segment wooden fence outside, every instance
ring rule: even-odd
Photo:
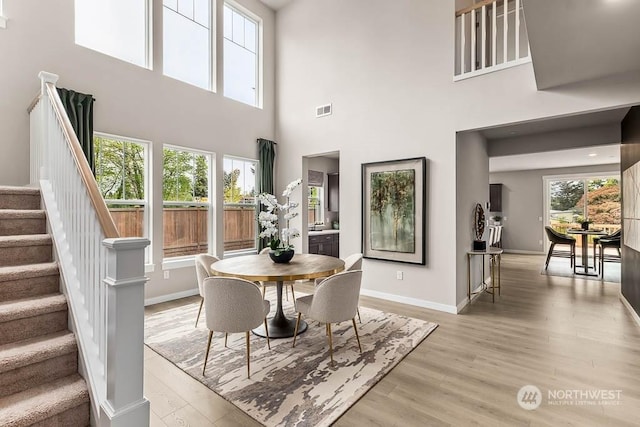
[[[208,252],[208,231],[207,208],[201,207],[186,207],[182,208],[163,208],[163,254],[164,258],[193,255]],[[224,250],[228,251],[254,248],[256,243],[255,238],[256,234],[255,211],[253,207],[234,207],[224,207]],[[144,221],[144,207],[132,207],[130,208],[111,208],[110,211],[117,228],[122,237],[142,237],[144,233],[143,225]]]

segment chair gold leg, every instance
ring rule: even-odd
[[[360,314],[359,310],[359,306],[357,309],[357,312],[359,323],[362,323]]]
[[[360,353],[362,353],[362,350],[361,345],[357,328],[355,320],[355,318],[353,318],[352,321],[355,333],[357,340]]]
[[[288,294],[288,287],[286,286],[284,286],[285,290],[286,300],[289,301]]]
[[[263,285],[262,288],[262,293],[263,299],[265,299],[266,291],[266,286]]]
[[[294,290],[293,284],[289,286],[291,287],[291,289],[292,297],[294,305],[294,310],[296,307],[296,300]]]
[[[265,330],[267,341],[268,349],[271,350],[270,343],[270,341],[268,329],[267,319],[265,317],[264,322]]]
[[[327,323],[327,327],[329,343],[330,351],[330,357],[332,365],[334,364],[333,356],[332,339],[331,327],[330,323]]]
[[[198,313],[195,325],[196,329],[198,324],[198,323],[200,315],[201,315],[202,307],[203,309],[204,298],[202,298],[200,304]]]
[[[301,317],[301,313],[298,313],[297,319],[294,331],[294,338],[292,347],[295,347],[297,336],[299,325]]]
[[[207,347],[205,355],[204,364],[202,373],[203,377],[205,374],[206,366],[210,348],[213,334],[213,331],[209,331],[209,333]]]
[[[246,348],[247,368],[247,377],[249,380],[250,376],[250,332],[246,330]]]
[[[226,349],[227,347],[228,333],[225,333],[225,340],[224,345]]]

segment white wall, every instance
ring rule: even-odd
[[[0,185],[22,185],[28,183],[29,129],[27,108],[39,90],[38,72],[44,70],[60,75],[59,86],[93,94],[95,98],[94,126],[96,131],[138,138],[152,141],[154,179],[152,192],[154,209],[152,238],[153,256],[156,268],[146,289],[147,298],[196,289],[194,268],[171,270],[171,279],[165,281],[160,266],[162,258],[162,144],[166,143],[215,152],[217,156],[217,181],[222,182],[222,156],[226,154],[257,159],[256,137],[271,138],[275,137],[274,110],[274,13],[257,0],[238,0],[264,19],[264,109],[258,109],[223,97],[221,93],[212,93],[162,75],[162,19],[154,20],[154,70],[147,70],[76,45],[74,41],[74,21],[73,0],[4,0],[4,11],[9,20],[7,29],[0,29],[0,122],[2,155],[0,159]],[[218,209],[214,223],[218,234],[216,253],[222,254],[222,210]],[[161,17],[162,0],[154,0],[155,17]],[[222,189],[219,185],[214,196],[216,204],[222,205]],[[221,75],[221,47],[218,51],[218,70]],[[220,9],[218,24],[221,33],[222,14]]]
[[[454,2],[437,0],[412,1],[356,0],[296,0],[277,13],[277,128],[280,153],[279,183],[287,182],[302,175],[302,156],[322,151],[341,151],[341,253],[357,252],[361,247],[361,163],[424,156],[429,159],[428,179],[429,193],[427,266],[417,266],[370,260],[363,262],[368,275],[363,284],[364,291],[420,305],[453,311],[464,298],[456,292],[457,276],[466,277],[466,270],[457,265],[456,242],[451,236],[456,226],[456,132],[638,103],[640,99],[640,75],[633,74],[546,91],[536,91],[532,65],[528,64],[454,83]],[[333,116],[315,119],[314,107],[333,102]],[[404,281],[396,280],[396,270],[404,270]]]
[[[465,272],[456,276],[456,294],[458,309],[463,308],[460,304],[466,297],[468,290],[468,280],[466,272],[467,265],[467,251],[472,249],[473,242],[476,238],[474,224],[476,204],[480,204],[485,210],[485,217],[488,221],[487,203],[489,199],[489,157],[487,153],[487,140],[478,132],[464,132],[458,134],[456,143],[457,149],[456,180],[456,209],[457,213],[456,222],[456,260],[457,270]],[[483,281],[482,272],[483,257],[473,256],[471,260],[471,286],[473,291]],[[488,228],[486,228],[482,240],[488,240]]]
[[[620,174],[619,164],[610,164],[593,166],[553,169],[545,169],[492,173],[489,178],[491,183],[502,183],[502,215],[507,219],[502,221],[504,226],[502,237],[503,248],[508,251],[544,253],[546,237],[544,233],[544,186],[543,177],[548,176],[592,173],[596,174],[613,172],[615,176]]]

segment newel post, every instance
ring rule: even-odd
[[[44,107],[39,109],[41,116],[40,121],[41,129],[40,129],[38,153],[39,161],[39,177],[38,182],[32,184],[39,184],[39,179],[48,179],[50,157],[48,152],[49,142],[48,140],[50,133],[49,113],[51,109],[51,106],[47,89],[47,83],[51,83],[55,86],[59,78],[59,76],[55,74],[43,71],[40,71],[38,76],[41,81],[41,101]]]
[[[143,370],[144,308],[144,285],[148,279],[144,275],[144,250],[150,243],[148,239],[140,238],[116,238],[103,240],[103,244],[107,249],[107,269],[105,278],[107,303],[106,324],[106,357],[105,364],[106,390],[106,401],[101,402],[100,427],[149,426],[149,402],[143,397]]]

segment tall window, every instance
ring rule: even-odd
[[[308,186],[308,225],[320,224],[324,224],[324,191],[323,187],[317,186]]]
[[[163,0],[163,71],[165,75],[194,85],[209,90],[212,86],[211,41],[211,2],[207,0]]]
[[[149,189],[149,169],[148,165],[149,142],[96,133],[94,137],[96,179],[102,195],[106,202],[121,237],[150,237]],[[150,254],[147,249],[147,262],[150,262]]]
[[[150,7],[150,0],[75,0],[75,42],[80,45],[143,67],[150,67]]]
[[[549,177],[545,179],[547,187],[546,191],[548,195],[548,224],[557,230],[563,233],[569,228],[580,228],[580,223],[586,220],[590,222],[590,228],[601,229],[610,234],[621,227],[621,213],[619,176],[576,176],[574,177]],[[580,238],[576,244],[581,245]]]
[[[225,252],[236,251],[251,251],[256,250],[257,234],[257,222],[256,177],[257,161],[224,156],[224,248]]]
[[[211,242],[211,209],[212,205],[210,199],[211,154],[166,145],[163,150],[163,220],[164,242],[163,250],[164,258],[183,257],[208,252]]]
[[[4,17],[3,12],[3,0],[0,0],[0,28],[6,28],[6,17]]]
[[[254,106],[259,106],[259,57],[260,35],[260,21],[239,10],[236,6],[225,2],[224,7],[224,95],[235,100]]]

